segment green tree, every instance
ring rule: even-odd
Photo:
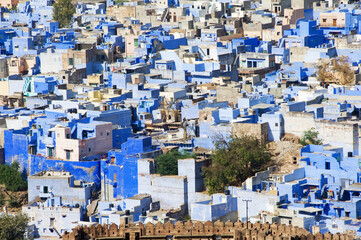
[[[204,172],[205,184],[210,194],[223,191],[225,187],[230,185],[239,186],[249,177],[253,176],[257,172],[266,169],[271,160],[271,156],[264,144],[261,144],[259,140],[252,136],[243,135],[245,136],[238,137],[232,136],[229,141],[224,139],[220,139],[215,142],[215,149],[211,157],[212,158],[212,162],[210,166],[204,168]]]
[[[157,169],[156,173],[160,174],[161,175],[177,175],[178,173],[178,160],[181,159],[194,158],[196,157],[194,153],[184,152],[186,151],[180,152],[176,150],[173,150],[168,152],[157,157],[156,160]]]
[[[0,239],[19,240],[25,239],[25,235],[26,229],[28,225],[28,218],[26,215],[22,214],[13,216],[14,215],[5,214],[4,215],[0,215]]]
[[[26,190],[27,188],[27,182],[23,179],[22,174],[18,171],[19,169],[19,165],[16,161],[10,166],[5,164],[1,165],[0,166],[0,184],[5,184],[7,190],[14,191]]]
[[[68,27],[75,12],[75,7],[72,3],[72,0],[56,0],[54,4],[53,3],[54,20],[58,21],[59,23],[59,28]]]
[[[321,139],[319,139],[319,133],[315,128],[311,128],[303,133],[303,135],[299,141],[300,144],[304,146],[306,146],[310,144],[317,145],[321,145],[323,144]]]

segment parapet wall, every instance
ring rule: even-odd
[[[170,221],[164,224],[159,222],[154,225],[151,223],[135,225],[133,222],[127,226],[118,226],[114,223],[110,225],[94,225],[90,227],[84,226],[79,226],[73,229],[73,232],[63,234],[63,240],[98,239],[147,240],[165,240],[182,238],[197,240],[211,239],[232,240],[294,240],[298,239],[303,240],[351,240],[355,237],[344,234],[334,234],[327,233],[323,235],[322,233],[312,234],[304,229],[291,226],[272,224],[267,223],[263,224],[258,223],[252,224],[248,221],[248,228],[246,223],[238,222],[233,223],[229,221],[225,223],[218,221],[214,223],[208,221],[207,223],[186,221],[186,223],[178,222],[173,225]]]

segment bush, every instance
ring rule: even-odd
[[[5,205],[5,197],[3,193],[0,193],[0,207]]]
[[[304,132],[302,137],[301,138],[299,142],[301,145],[306,146],[311,144],[316,145],[321,145],[323,144],[321,139],[319,139],[319,132],[317,131],[313,128],[312,128],[309,130]]]
[[[22,205],[18,200],[18,199],[12,196],[10,196],[9,205],[11,208],[18,208],[22,206]]]
[[[5,239],[20,240],[25,239],[25,235],[26,229],[28,225],[28,218],[27,216],[23,214],[12,216],[13,215],[3,214],[5,215],[0,215],[0,239]]]
[[[196,157],[194,153],[184,152],[180,152],[176,150],[173,150],[157,157],[156,160],[157,169],[156,173],[160,174],[161,175],[177,175],[178,173],[178,160],[181,159],[194,158]]]
[[[18,171],[19,169],[19,164],[15,162],[10,166],[8,165],[0,165],[0,184],[5,184],[7,190],[14,191],[26,190],[27,188],[27,182],[23,179],[22,174]]]

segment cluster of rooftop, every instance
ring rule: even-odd
[[[358,1],[330,0],[326,1],[314,0],[159,0],[76,2],[74,15],[68,28],[59,28],[59,23],[53,19],[53,0],[0,0],[0,163],[11,164],[16,161],[28,176],[29,204],[23,207],[23,212],[28,214],[36,237],[60,236],[78,225],[90,226],[96,223],[126,225],[132,222],[148,223],[175,221],[187,214],[194,220],[205,221],[226,220],[277,223],[302,227],[313,233],[352,231],[361,236],[361,122],[361,10]],[[283,161],[292,163],[292,172],[272,167],[245,181],[241,187],[228,186],[224,194],[207,195],[201,168],[210,164],[209,154],[215,148],[214,139],[221,136],[226,139],[232,135],[249,134],[257,136],[260,141],[281,143],[285,139],[300,137],[311,128],[318,132],[324,146],[308,145],[293,155],[285,155]],[[172,149],[197,152],[198,158],[178,160],[178,175],[164,176],[156,174],[156,157]],[[336,69],[337,63],[346,65],[346,73]]]

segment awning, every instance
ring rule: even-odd
[[[300,185],[301,187],[304,186],[319,186],[319,184],[315,183],[305,183]]]
[[[92,128],[83,128],[80,130],[85,131],[93,132],[95,130]]]
[[[332,206],[332,208],[337,209],[344,209],[344,207],[338,206]]]
[[[65,147],[62,149],[66,150],[71,151],[75,150],[73,148],[69,147]]]

